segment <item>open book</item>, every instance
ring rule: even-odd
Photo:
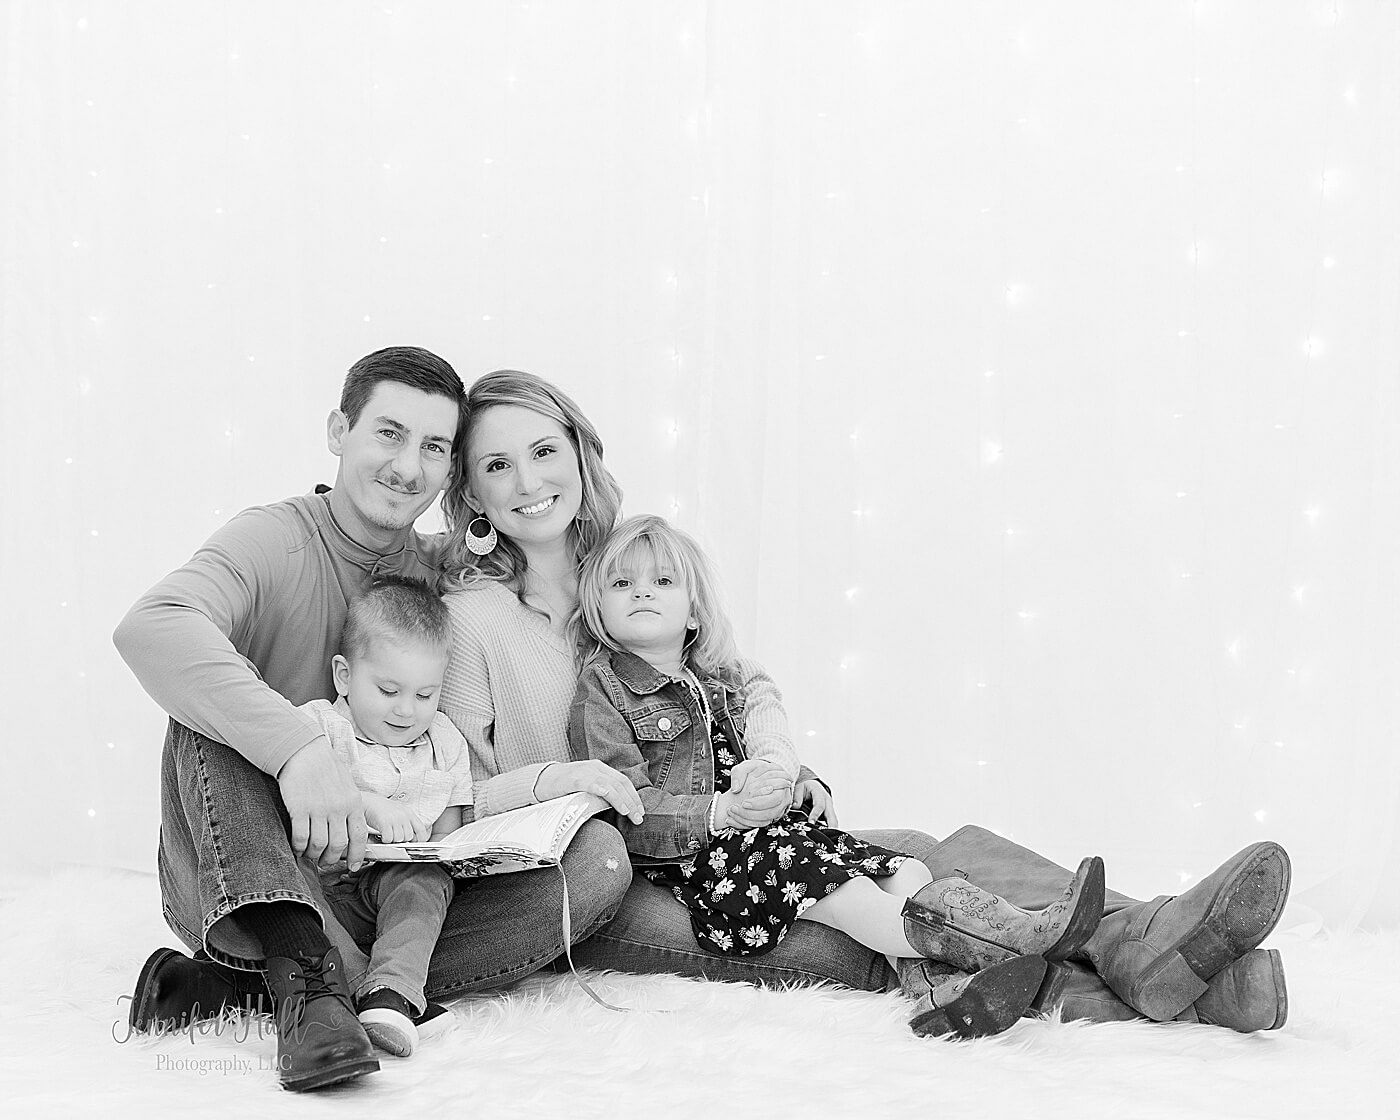
[[[558,864],[573,837],[586,820],[610,806],[600,796],[578,792],[472,821],[437,841],[402,843],[369,842],[365,854],[367,860],[390,862],[437,862],[446,864],[454,877],[467,878],[525,870]]]

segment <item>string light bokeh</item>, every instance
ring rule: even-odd
[[[21,482],[6,499],[1,544],[16,827],[36,859],[154,867],[161,718],[111,649],[109,633],[131,601],[236,511],[332,480],[323,427],[346,365],[378,346],[412,342],[443,353],[467,379],[498,366],[534,370],[563,384],[599,426],[631,512],[662,512],[701,536],[716,557],[744,646],[768,664],[786,694],[800,751],[835,786],[845,825],[991,826],[1067,862],[1097,850],[1123,890],[1171,893],[1253,838],[1275,837],[1294,852],[1298,904],[1335,928],[1400,919],[1400,905],[1377,890],[1400,870],[1396,555],[1400,525],[1400,8],[1342,2],[1004,5],[655,3],[96,4],[8,4],[1,411],[20,439]]]

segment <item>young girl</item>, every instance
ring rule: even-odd
[[[1104,891],[1101,859],[1086,859],[1059,903],[1029,914],[959,878],[935,881],[922,863],[860,840],[790,806],[763,796],[776,785],[789,785],[799,772],[795,752],[773,747],[763,759],[748,757],[744,736],[745,696],[732,669],[739,656],[707,560],[692,538],[654,515],[626,519],[586,560],[579,578],[579,610],[582,626],[598,645],[583,667],[568,722],[571,755],[600,759],[630,777],[642,800],[643,821],[615,820],[637,867],[688,906],[697,942],[717,954],[755,955],[770,951],[800,918],[834,927],[895,961],[930,956],[971,974],[985,968],[1021,969],[1028,989],[1020,1007],[981,1007],[976,981],[957,974],[930,994],[930,1005],[914,1024],[918,1033],[974,1035],[1004,1029],[1034,1001],[1047,959],[1061,961],[1081,945],[1101,919]]]

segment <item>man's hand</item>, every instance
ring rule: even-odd
[[[407,843],[426,840],[430,830],[403,804],[378,795],[362,794],[362,802],[368,827],[379,833],[382,841],[390,843]]]
[[[295,753],[283,766],[277,777],[282,797],[290,818],[293,853],[305,855],[322,867],[329,867],[344,859],[350,871],[357,871],[363,862],[367,826],[360,793],[346,768],[334,754],[326,738],[319,737]]]
[[[832,827],[839,827],[833,797],[819,781],[810,779],[798,784],[793,791],[792,807],[802,811],[814,822]]]
[[[640,797],[629,779],[618,770],[597,759],[589,759],[572,762],[551,764],[540,773],[535,785],[535,799],[542,801],[575,792],[587,792],[602,797],[616,811],[636,824],[642,823],[644,811]]]

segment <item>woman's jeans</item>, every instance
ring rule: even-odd
[[[885,956],[864,946],[840,931],[811,921],[797,921],[776,947],[764,955],[744,957],[721,955],[704,950],[694,939],[689,913],[668,889],[636,876],[614,918],[588,940],[575,946],[571,954],[576,965],[638,973],[672,973],[711,980],[744,981],[776,987],[834,981],[849,987],[871,991],[898,990],[898,981]],[[863,840],[925,861],[937,847],[934,838],[914,830],[865,830],[852,833]]]
[[[315,908],[333,945],[341,951],[352,988],[369,968],[367,956],[333,916],[322,895],[318,874],[290,851],[290,823],[276,781],[235,752],[171,720],[162,759],[162,819],[158,867],[165,920],[190,950],[204,949],[214,960],[243,969],[262,969],[265,955],[257,938],[239,923],[238,908],[250,903],[289,900]],[[563,952],[561,875],[555,867],[459,882],[430,963],[425,994],[431,998],[506,985],[541,968]],[[573,941],[587,937],[614,916],[632,878],[622,837],[611,826],[596,820],[585,823],[564,857]]]

